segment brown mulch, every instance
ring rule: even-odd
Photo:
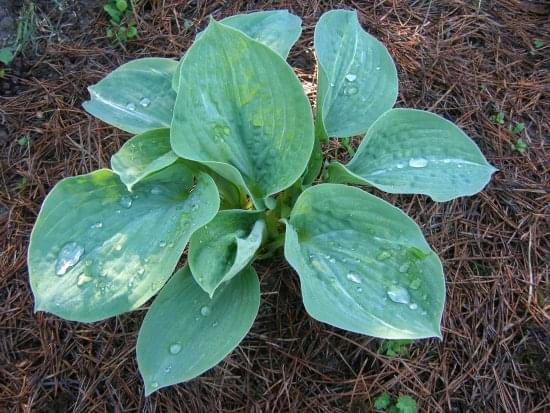
[[[0,246],[0,412],[139,412],[143,411],[320,412],[372,411],[373,399],[382,392],[414,395],[422,412],[550,412],[550,325],[549,321],[550,201],[550,5],[544,1],[427,1],[267,1],[249,2],[142,0],[136,12],[140,37],[122,49],[112,47],[104,36],[107,21],[98,2],[74,1],[36,2],[36,36],[0,85]],[[389,357],[379,354],[380,340],[342,331],[310,319],[302,307],[297,277],[282,258],[257,267],[262,281],[262,300],[259,317],[242,345],[216,367],[192,382],[164,389],[145,399],[135,359],[136,335],[146,309],[94,324],[67,322],[46,313],[34,313],[26,266],[26,251],[30,232],[44,196],[62,178],[109,166],[109,158],[129,136],[88,116],[80,105],[87,97],[86,87],[129,59],[148,56],[179,57],[190,45],[196,32],[206,26],[210,13],[218,19],[238,12],[287,7],[303,18],[304,32],[289,59],[304,82],[312,82],[315,68],[312,50],[313,26],[323,11],[338,8],[358,8],[363,26],[387,44],[399,68],[400,94],[398,105],[431,110],[456,122],[476,141],[491,163],[500,170],[481,194],[438,205],[423,196],[383,196],[409,213],[419,224],[444,263],[447,280],[447,300],[443,323],[443,340],[420,340],[411,345],[409,357]],[[520,136],[529,146],[524,154],[512,151],[511,143]],[[506,129],[510,121],[526,123],[526,129],[516,136]],[[341,156],[344,152],[337,142],[326,146],[327,157]],[[506,126],[495,125],[490,116],[501,110],[506,116]],[[533,39],[543,40],[545,47],[534,49]],[[18,138],[29,136],[30,145],[19,145]],[[189,19],[193,26],[185,30],[184,19]]]

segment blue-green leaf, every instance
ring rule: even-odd
[[[137,356],[139,369],[145,383],[145,391],[147,395],[163,387],[189,380],[213,367],[227,356],[239,343],[249,331],[257,314],[260,300],[260,293],[258,277],[252,268],[248,267],[217,291],[211,299],[195,282],[187,266],[175,274],[155,299],[144,320],[140,330],[137,345]]]
[[[141,180],[154,173],[174,163],[178,158],[176,154],[171,150],[169,129],[165,128],[163,129],[154,129],[135,136],[126,142],[111,158],[111,166],[113,171],[118,174],[121,180],[127,187],[130,192],[133,186]]]
[[[31,285],[35,298],[35,310],[47,311],[69,320],[96,321],[132,310],[140,306],[159,290],[172,273],[192,233],[212,219],[218,211],[219,199],[214,182],[207,174],[199,173],[195,187],[191,173],[180,161],[139,182],[130,194],[114,172],[104,169],[85,175],[67,178],[58,183],[46,198],[32,232],[28,258]]]
[[[219,211],[217,216],[208,224],[193,234],[190,241],[188,260],[191,271],[198,284],[211,296],[218,287],[232,278],[241,271],[251,262],[260,246],[265,233],[266,224],[262,218],[263,213],[256,211],[232,210]]]
[[[111,125],[131,133],[139,134],[150,129],[170,127],[176,94],[171,88],[171,81],[177,66],[177,62],[171,59],[161,58],[143,58],[134,60],[120,66],[96,84],[88,88],[90,93],[90,100],[83,103],[84,109],[94,116]]]
[[[221,23],[239,30],[259,42],[266,45],[286,59],[290,50],[301,34],[301,19],[297,16],[290,13],[286,10],[270,10],[237,15],[228,17],[222,20]],[[172,88],[178,92],[181,64],[178,64],[178,69],[172,80]],[[198,39],[202,33],[197,34]]]
[[[394,62],[384,45],[363,30],[354,11],[336,10],[323,14],[316,25],[314,43],[318,64],[317,122],[322,121],[326,135],[333,137],[347,137],[365,133],[370,125],[383,113],[394,106],[398,91],[398,78]]]
[[[350,163],[345,166],[335,163],[328,169],[331,182],[346,182],[372,185],[387,192],[406,194],[416,193],[429,195],[434,201],[442,202],[466,195],[471,195],[480,191],[486,186],[496,169],[488,163],[477,146],[464,132],[451,122],[433,113],[410,109],[393,109],[381,116],[371,127]]]
[[[269,48],[234,29],[213,21],[184,57],[182,65],[182,81],[195,87],[178,94],[171,131],[171,142],[174,152],[181,157],[203,163],[230,181],[247,190],[258,209],[264,209],[266,198],[292,185],[305,170],[314,142],[311,108],[298,79],[285,61]]]
[[[392,339],[419,338],[440,336],[440,322],[443,308],[445,291],[443,271],[438,257],[430,248],[417,225],[401,211],[382,200],[357,188],[335,184],[321,184],[307,189],[299,197],[293,209],[288,223],[285,244],[285,256],[299,276],[305,308],[312,317],[340,328],[376,337]]]

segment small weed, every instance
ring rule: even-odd
[[[17,192],[21,192],[25,190],[26,189],[28,185],[28,181],[26,177],[21,177],[16,184],[15,188]]]
[[[126,0],[111,0],[105,4],[103,8],[110,18],[110,22],[111,26],[106,30],[106,37],[110,39],[115,45],[122,45],[132,39],[136,38],[138,33],[135,21],[131,17],[131,7]]]
[[[404,339],[398,340],[385,340],[382,344],[378,351],[379,353],[390,357],[405,356],[409,356],[409,350],[407,346],[411,344],[414,340]]]
[[[509,132],[513,134],[517,134],[524,130],[525,128],[525,124],[522,122],[514,122],[515,124],[514,126],[511,122],[508,127]]]
[[[534,49],[541,49],[545,45],[543,41],[539,39],[534,39],[533,41],[533,45]]]
[[[505,116],[504,112],[499,112],[495,114],[493,114],[490,118],[490,120],[494,123],[500,125],[504,125],[505,123]]]
[[[28,135],[26,135],[17,139],[17,144],[21,146],[28,146],[30,142],[30,139]]]
[[[385,411],[388,413],[417,413],[417,407],[416,400],[409,395],[403,395],[399,396],[396,402],[392,404],[391,396],[388,392],[384,392],[375,399],[374,406],[375,409]]]
[[[528,146],[523,139],[519,138],[511,144],[511,147],[512,151],[517,152],[522,154],[527,150]]]
[[[485,92],[487,89],[487,85],[483,83],[481,84],[480,85],[480,90],[481,92]]]
[[[0,62],[4,64],[4,65],[8,65],[12,62],[14,57],[12,48],[10,47],[7,47],[0,49]]]

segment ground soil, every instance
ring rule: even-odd
[[[550,412],[549,266],[550,106],[550,7],[546,1],[493,0],[485,1],[318,1],[141,1],[135,11],[140,37],[121,48],[113,47],[104,36],[107,23],[99,1],[34,1],[34,35],[0,82],[0,387],[0,412],[145,412],[178,411],[201,412],[368,412],[380,392],[414,395],[422,412]],[[401,85],[398,106],[428,109],[455,121],[472,137],[498,171],[482,194],[442,204],[435,203],[423,196],[381,196],[407,211],[421,226],[430,243],[443,259],[447,282],[447,300],[443,322],[443,340],[420,340],[411,345],[408,357],[388,357],[379,353],[380,340],[349,333],[312,320],[303,310],[297,276],[282,259],[258,266],[263,292],[259,317],[241,346],[216,367],[197,379],[144,397],[134,353],[137,332],[145,309],[94,324],[71,323],[45,313],[34,314],[26,263],[29,234],[45,195],[61,178],[109,166],[109,158],[129,136],[87,115],[80,105],[87,97],[86,87],[129,59],[148,56],[179,57],[211,15],[220,18],[239,12],[287,7],[303,18],[304,33],[288,59],[306,85],[313,81],[315,67],[312,50],[312,35],[315,22],[325,9],[358,8],[363,26],[387,44],[398,66]],[[325,146],[327,157],[345,159],[345,151],[336,141]],[[527,128],[515,137],[506,129],[510,121],[524,122]],[[510,144],[520,136],[529,146],[524,154],[513,151]],[[505,114],[506,124],[500,127],[490,119],[499,110]],[[543,40],[545,47],[534,49],[533,39]],[[14,0],[10,5],[18,14],[21,4]]]

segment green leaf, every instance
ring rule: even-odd
[[[138,32],[136,26],[130,26],[128,27],[127,36],[130,40],[131,39],[136,37]]]
[[[315,27],[314,42],[318,66],[317,118],[322,120],[326,134],[332,137],[348,137],[365,133],[370,125],[384,112],[392,108],[396,101],[398,90],[398,78],[394,62],[384,45],[375,38],[364,31],[359,22],[355,11],[334,10],[322,15]]]
[[[314,142],[311,108],[298,79],[285,61],[269,48],[251,39],[239,31],[212,21],[205,32],[184,57],[182,65],[182,80],[185,85],[195,85],[184,93],[178,93],[171,130],[171,142],[174,152],[181,157],[203,163],[230,181],[247,190],[258,209],[263,209],[267,197],[283,190],[294,183],[305,170]]]
[[[13,54],[12,48],[8,47],[6,47],[0,49],[0,62],[4,64],[5,65],[9,65],[12,61],[14,57]]]
[[[388,392],[385,392],[381,394],[375,399],[374,405],[375,409],[383,410],[387,409],[390,404],[390,396]]]
[[[176,95],[170,86],[172,77],[178,63],[172,59],[160,58],[144,58],[131,61],[119,67],[96,84],[88,88],[90,93],[91,99],[83,104],[84,109],[94,116],[111,125],[131,133],[137,134],[152,129],[170,127]]]
[[[212,219],[218,211],[219,201],[215,185],[210,176],[200,173],[194,188],[191,172],[179,162],[141,181],[130,194],[115,173],[104,169],[89,174],[64,179],[55,186],[44,202],[31,235],[28,260],[31,285],[35,298],[35,311],[47,311],[66,319],[89,322],[103,319],[135,309],[144,303],[159,290],[172,273],[192,233]]]
[[[216,292],[212,299],[196,284],[187,266],[175,274],[158,295],[147,313],[140,330],[137,345],[137,357],[139,369],[145,383],[146,396],[163,387],[192,379],[219,363],[234,349],[250,330],[259,308],[260,294],[258,277],[250,266]]]
[[[111,164],[112,170],[120,176],[120,180],[126,185],[130,192],[133,186],[140,181],[150,175],[174,163],[178,158],[176,154],[171,150],[169,129],[155,129],[145,132],[130,139],[111,157]]]
[[[300,277],[304,305],[309,314],[318,320],[343,329],[376,337],[392,339],[419,338],[440,336],[440,323],[444,302],[445,288],[442,266],[437,256],[430,248],[417,225],[401,211],[384,201],[357,188],[334,184],[321,184],[307,189],[299,197],[292,211],[287,227],[285,243],[285,256]]]
[[[116,0],[115,5],[116,3],[116,8],[121,12],[127,11],[128,5],[126,1],[127,0]]]
[[[232,210],[221,211],[210,223],[193,234],[190,241],[188,260],[191,271],[195,279],[202,289],[211,296],[222,283],[228,281],[250,264],[261,244],[265,234],[266,222],[262,219],[263,213],[256,211]]]
[[[401,395],[399,397],[395,406],[396,406],[400,413],[416,413],[417,411],[417,405],[415,400],[409,395]]]
[[[269,47],[286,59],[291,48],[300,36],[302,30],[301,25],[301,19],[297,16],[290,13],[286,10],[273,10],[271,11],[263,11],[231,16],[221,20],[221,23],[239,30],[255,40]],[[174,76],[172,82],[172,86],[174,90],[178,91],[181,64],[179,64],[177,72]],[[202,32],[197,35],[197,40],[202,34]]]
[[[103,6],[104,11],[105,11],[116,24],[120,23],[122,15],[120,11],[113,5],[109,3]]]
[[[323,162],[323,154],[320,141],[318,138],[315,138],[314,143],[314,147],[307,166],[306,170],[302,179],[302,186],[307,187],[311,185],[319,175],[322,168]]]
[[[346,182],[372,185],[388,193],[415,194],[427,194],[435,201],[442,202],[466,195],[472,195],[480,191],[486,186],[496,169],[488,163],[477,146],[464,132],[451,122],[433,113],[410,109],[393,109],[381,116],[371,127],[350,163],[345,166],[335,163],[329,167],[330,182]]]

